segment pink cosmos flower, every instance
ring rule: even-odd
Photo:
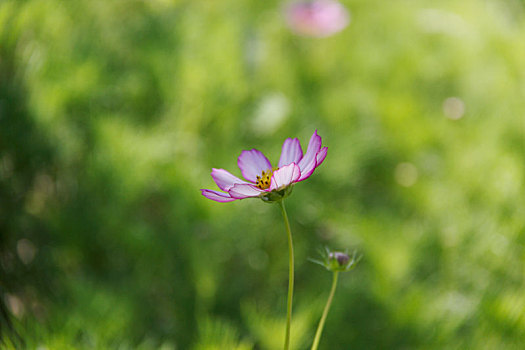
[[[289,27],[297,34],[304,36],[319,37],[328,37],[341,31],[348,25],[350,16],[348,12],[342,4],[335,0],[315,0],[311,1],[304,1],[293,3],[287,8],[286,17]]]
[[[327,147],[321,147],[322,141],[316,130],[310,139],[307,151],[304,156],[299,140],[295,138],[289,138],[284,141],[278,167],[273,167],[268,159],[259,151],[255,149],[242,151],[238,159],[238,165],[243,176],[247,181],[240,179],[224,169],[212,169],[211,175],[217,185],[222,191],[218,191],[207,189],[201,189],[202,195],[217,202],[230,202],[238,199],[251,198],[260,198],[267,201],[274,201],[286,196],[294,183],[302,181],[310,177],[315,169],[323,162],[327,154]]]

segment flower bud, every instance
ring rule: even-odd
[[[339,267],[343,267],[347,265],[350,259],[348,255],[341,252],[331,252],[329,255],[329,259],[333,261],[337,261]]]
[[[335,251],[330,251],[327,247],[324,253],[322,253],[323,261],[320,261],[309,259],[313,262],[323,266],[328,270],[335,272],[338,271],[349,271],[354,268],[357,263],[361,258],[357,256],[355,250],[351,257],[346,253]]]

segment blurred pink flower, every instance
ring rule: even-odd
[[[273,168],[269,160],[259,151],[255,149],[247,151],[242,151],[238,159],[238,165],[243,176],[247,181],[242,180],[224,169],[212,169],[211,175],[217,185],[222,191],[206,189],[201,190],[202,196],[218,202],[230,202],[238,199],[251,198],[265,198],[273,193],[289,189],[292,184],[308,179],[317,167],[323,162],[327,154],[327,147],[322,147],[321,139],[316,130],[310,139],[307,150],[304,156],[299,140],[290,138],[286,139],[282,147],[282,153],[277,167]],[[275,196],[280,199],[284,193]]]
[[[344,29],[348,24],[350,20],[349,13],[342,4],[335,0],[315,0],[311,1],[305,1],[293,3],[287,7],[286,17],[289,27],[298,35],[314,37],[327,37],[337,33]]]

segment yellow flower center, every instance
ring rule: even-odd
[[[261,189],[266,189],[270,187],[272,174],[272,170],[270,170],[269,169],[267,170],[262,172],[261,176],[257,176],[256,184],[256,188],[257,187]],[[273,169],[273,170],[277,170],[278,169]]]

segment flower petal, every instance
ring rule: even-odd
[[[299,35],[322,38],[330,36],[339,32],[347,26],[350,20],[350,15],[344,6],[337,1],[333,0],[314,0],[312,1],[304,1],[296,2],[289,6],[286,15],[288,24],[292,31]]]
[[[327,152],[327,147],[324,147],[317,153],[316,158],[316,168],[321,165],[325,158],[326,158]]]
[[[312,173],[316,166],[316,159],[317,155],[320,151],[322,142],[321,137],[317,133],[317,129],[310,139],[307,151],[305,155],[298,164],[301,172],[301,176],[298,181],[301,181],[309,177]]]
[[[266,191],[262,190],[251,184],[245,184],[236,184],[228,191],[231,197],[236,199],[240,199],[252,197],[258,197],[262,192]]]
[[[294,163],[292,163],[282,167],[273,173],[271,180],[270,190],[273,190],[288,186],[289,185],[294,182],[297,182],[301,175],[300,167]]]
[[[211,175],[218,187],[222,190],[227,192],[234,185],[238,183],[248,183],[244,181],[233,175],[229,172],[223,169],[219,169],[213,168],[211,174]]]
[[[228,193],[223,193],[223,192],[206,189],[201,189],[201,191],[202,195],[209,199],[219,202],[230,202],[236,200],[236,198],[232,198]]]
[[[261,175],[262,171],[271,170],[272,168],[271,164],[267,158],[263,154],[263,153],[255,149],[247,151],[242,151],[238,159],[238,165],[244,178],[252,182],[256,182],[256,177]]]
[[[280,158],[278,165],[279,169],[280,168],[285,165],[293,163],[297,163],[301,160],[303,156],[303,152],[298,139],[296,138],[293,139],[289,138],[284,141]]]

